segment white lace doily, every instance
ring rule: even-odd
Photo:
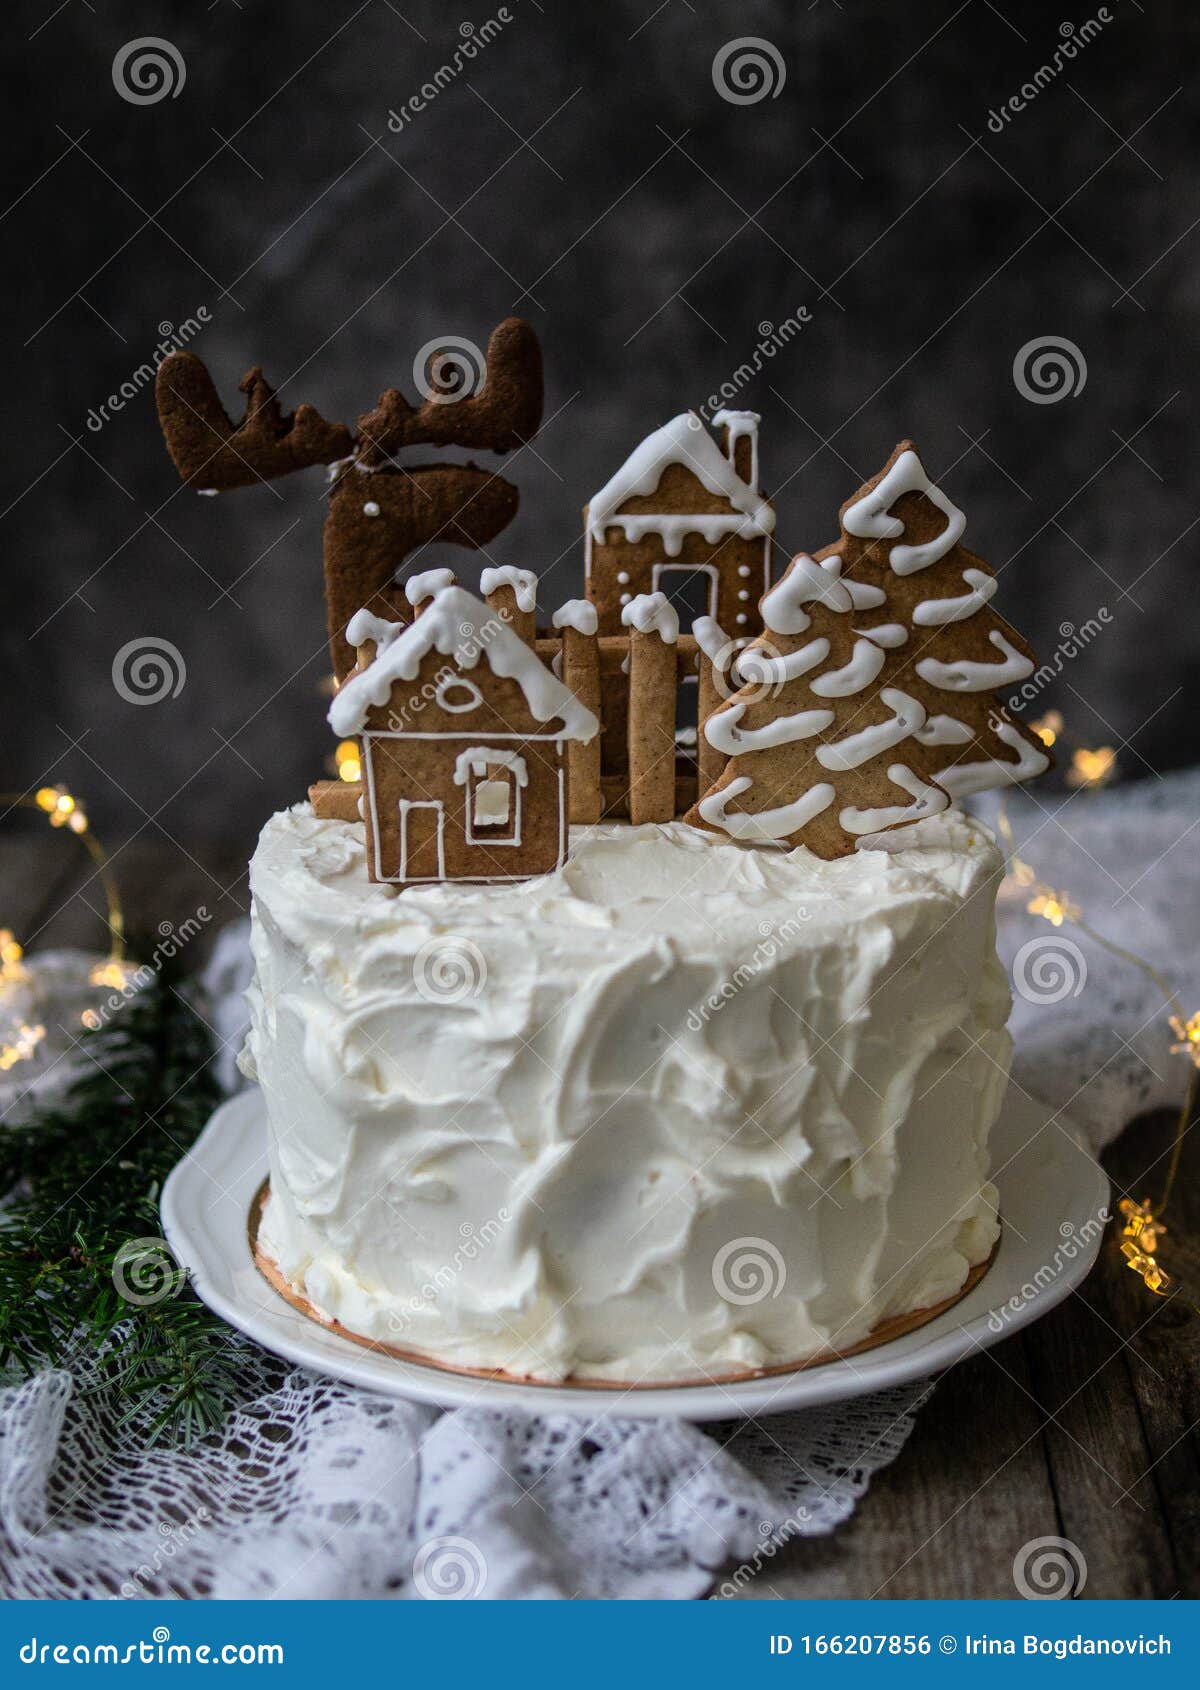
[[[872,1476],[900,1452],[928,1386],[902,1387],[848,1404],[701,1431],[682,1422],[596,1421],[464,1409],[442,1415],[290,1369],[230,1334],[243,1360],[243,1400],[220,1434],[189,1451],[150,1448],[136,1420],[119,1427],[105,1414],[92,1355],[0,1391],[0,1593],[28,1597],[691,1597],[735,1594],[794,1538],[827,1535],[851,1514]],[[1116,963],[1072,929],[1054,930],[1024,912],[1025,894],[1001,901],[1001,950],[1028,987],[1016,996],[1017,1078],[1033,1095],[1070,1110],[1098,1149],[1138,1110],[1181,1097],[1187,1064],[1170,1056],[1161,996],[1135,969]],[[1189,838],[1200,812],[1200,772],[1055,804],[1023,798],[1012,805],[1018,839],[1042,879],[1071,894],[1101,931],[1151,959],[1177,981],[1189,1013],[1200,994],[1200,855]],[[236,1047],[247,962],[244,934],[223,934],[210,974],[220,1035]],[[1045,940],[1059,941],[1060,978]]]

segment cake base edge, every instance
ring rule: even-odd
[[[965,1298],[986,1275],[994,1263],[1003,1240],[1003,1217],[997,1216],[1001,1232],[986,1260],[970,1267],[961,1289],[939,1303],[885,1319],[862,1339],[842,1350],[825,1350],[800,1360],[681,1379],[655,1379],[635,1382],[575,1374],[557,1381],[495,1369],[469,1367],[443,1361],[423,1352],[392,1345],[351,1330],[333,1318],[322,1314],[301,1294],[292,1287],[258,1238],[261,1220],[270,1192],[270,1179],[264,1179],[251,1202],[247,1223],[248,1243],[258,1271],[277,1294],[295,1310],[332,1333],[370,1351],[438,1372],[471,1378],[501,1380],[511,1384],[534,1385],[546,1390],[577,1389],[612,1391],[679,1389],[731,1384],[784,1375],[855,1357],[906,1335],[933,1321]]]

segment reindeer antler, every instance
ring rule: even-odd
[[[493,329],[486,351],[486,366],[482,386],[469,397],[454,399],[451,384],[443,379],[440,392],[416,408],[396,388],[384,391],[375,410],[358,418],[358,462],[366,468],[377,468],[390,460],[400,448],[415,445],[457,446],[506,452],[534,437],[542,417],[543,379],[540,345],[531,326],[512,316]],[[439,370],[434,368],[434,383],[439,383]]]
[[[190,352],[174,351],[162,362],[155,381],[158,415],[170,454],[183,480],[208,489],[227,490],[349,456],[354,440],[344,425],[327,423],[312,406],[300,405],[294,414],[284,415],[274,392],[256,365],[242,380],[239,390],[247,396],[245,417],[235,425],[226,413],[205,365]]]

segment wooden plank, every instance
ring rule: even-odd
[[[749,1598],[1005,1598],[1014,1596],[1011,1558],[1029,1538],[1057,1534],[1057,1512],[1041,1434],[1041,1418],[1030,1397],[1026,1362],[1019,1339],[1011,1339],[946,1374],[919,1415],[915,1431],[898,1460],[875,1477],[855,1516],[832,1537],[790,1544],[742,1593]]]

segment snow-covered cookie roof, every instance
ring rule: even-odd
[[[464,670],[474,669],[482,657],[496,677],[515,679],[536,722],[547,724],[558,718],[563,726],[552,730],[558,737],[588,741],[600,730],[596,717],[542,662],[531,647],[486,604],[459,586],[442,589],[415,622],[380,645],[373,663],[343,683],[327,714],[332,729],[342,738],[362,731],[370,708],[386,705],[396,680],[415,681],[423,659],[434,649]],[[360,612],[350,625],[361,629],[365,637],[379,639],[367,625],[366,613]]]
[[[774,531],[775,513],[757,488],[743,481],[695,411],[677,416],[643,440],[614,475],[588,502],[588,526],[595,541],[603,542],[605,531],[626,499],[653,494],[666,467],[677,463],[692,472],[712,495],[727,499],[739,517],[738,527],[747,533],[767,535]],[[701,531],[726,518],[670,512],[674,523],[687,521]],[[631,527],[645,528],[657,519],[641,515],[621,522],[628,534]]]

